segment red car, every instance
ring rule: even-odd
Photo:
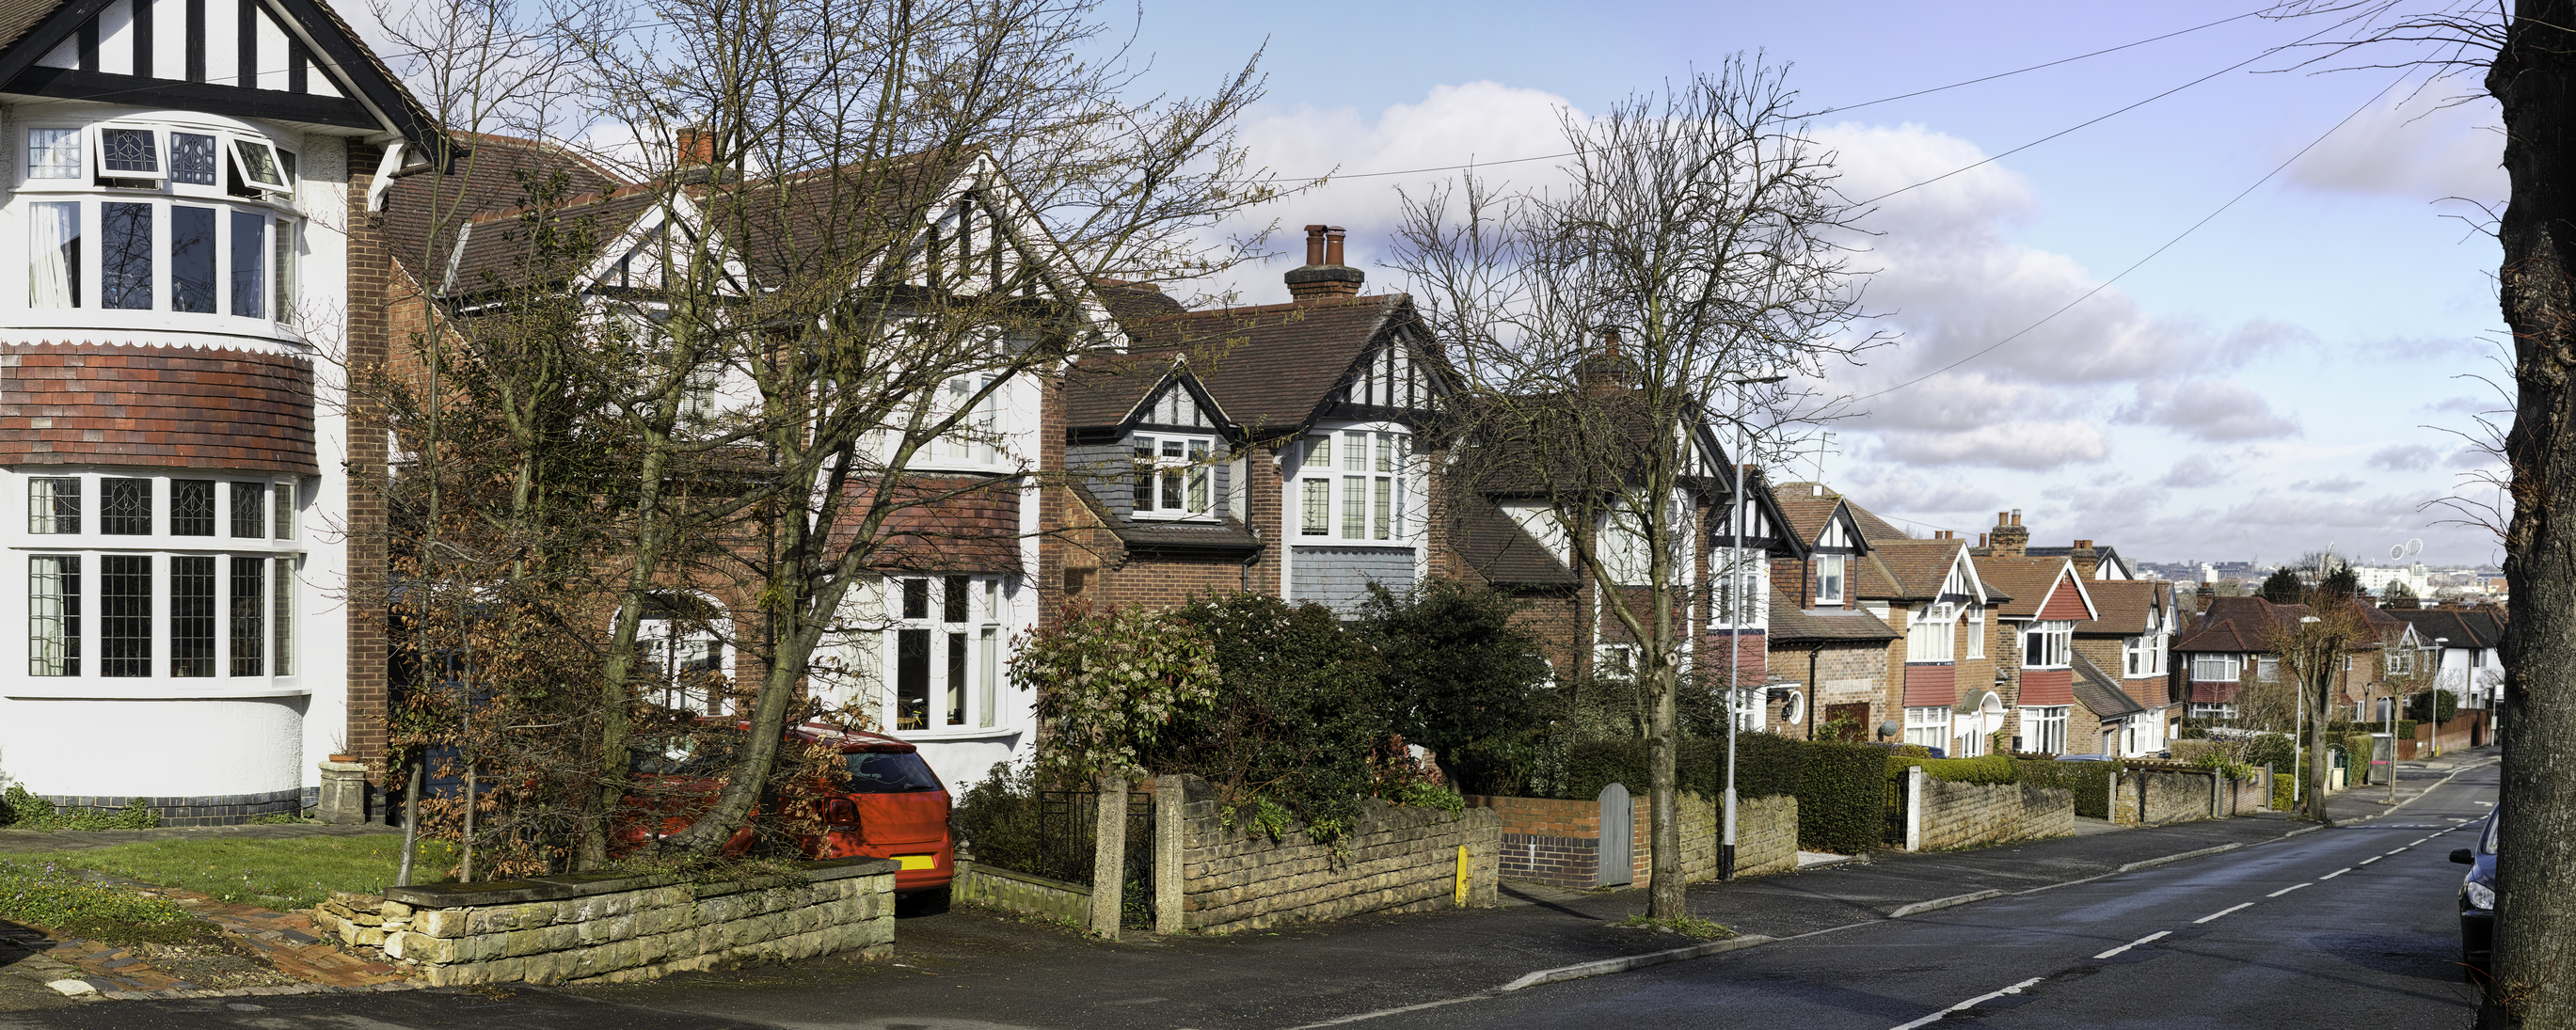
[[[844,783],[816,780],[780,785],[792,805],[813,805],[824,827],[821,835],[796,834],[797,849],[807,858],[877,857],[897,861],[895,888],[898,896],[944,893],[953,879],[955,854],[949,823],[951,796],[912,744],[886,735],[807,723],[787,730],[787,738],[837,749],[848,777]],[[749,725],[735,720],[709,717],[694,734],[637,746],[630,768],[641,789],[628,799],[632,815],[621,820],[615,841],[621,854],[685,829],[714,797],[731,765],[733,748]],[[754,828],[745,825],[725,844],[726,854],[746,854],[757,838]]]

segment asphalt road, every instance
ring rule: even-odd
[[[2473,769],[2388,817],[2156,869],[1796,938],[1732,954],[1389,1014],[1345,1025],[1411,1030],[1448,1027],[1619,1028],[1738,1026],[1887,1030],[1946,1025],[1986,1028],[2459,1027],[2471,1024],[2477,996],[2461,977],[2454,898],[2463,867],[2447,861],[2495,797],[2496,771]]]

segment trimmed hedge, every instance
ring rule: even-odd
[[[1908,767],[1921,767],[1933,778],[1955,783],[2008,784],[2018,782],[2018,775],[2014,760],[2007,756],[1997,755],[1950,759],[1935,759],[1892,755],[1887,759],[1886,776],[1891,779],[1902,776]]]
[[[2106,761],[2064,762],[2049,760],[2014,760],[2020,782],[2051,788],[2068,789],[2074,794],[2075,811],[2078,816],[2109,819],[2109,786],[2111,776],[2118,763]]]
[[[1887,751],[1864,744],[1806,743],[1767,733],[1744,733],[1737,736],[1736,778],[1739,797],[1750,799],[1791,793],[1799,799],[1801,848],[1843,854],[1863,854],[1880,843],[1884,822]],[[1649,792],[1649,752],[1645,740],[1588,741],[1569,748],[1566,758],[1566,797],[1590,800],[1609,783],[1620,782],[1635,796]],[[1690,738],[1683,740],[1676,758],[1677,789],[1713,798],[1722,796],[1725,773],[1725,741]]]

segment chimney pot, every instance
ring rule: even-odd
[[[706,167],[715,164],[715,140],[712,132],[701,126],[689,125],[678,128],[675,133],[675,156],[679,167]]]
[[[1294,301],[1300,304],[1357,295],[1366,277],[1361,271],[1343,264],[1343,241],[1346,231],[1340,226],[1318,224],[1307,226],[1307,264],[1286,273],[1285,280]]]

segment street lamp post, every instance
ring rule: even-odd
[[[1727,562],[1725,596],[1729,629],[1727,711],[1728,720],[1726,781],[1724,790],[1719,870],[1722,881],[1734,880],[1738,822],[1736,780],[1737,740],[1742,714],[1740,675],[1740,630],[1744,607],[1741,576],[1743,524],[1748,514],[1744,496],[1744,417],[1746,388],[1757,383],[1779,383],[1785,375],[1730,377],[1736,388],[1732,449],[1728,457],[1734,467],[1729,520],[1731,543]]]

